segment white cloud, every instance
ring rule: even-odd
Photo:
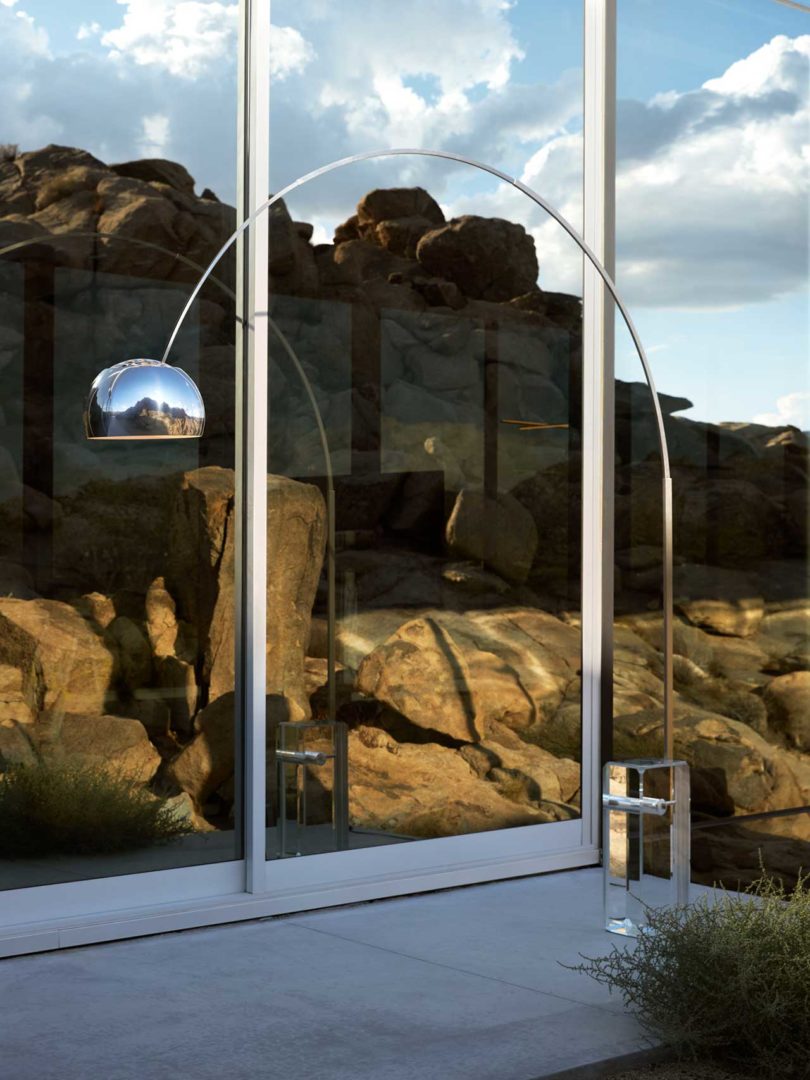
[[[451,3],[438,3],[434,0],[354,0],[341,6],[338,13],[320,0],[301,0],[294,4],[279,4],[273,15],[282,18],[286,10],[295,11],[295,24],[306,26],[308,35],[322,41],[327,48],[318,48],[319,55],[329,57],[329,66],[321,76],[333,99],[349,100],[360,86],[368,90],[379,76],[404,81],[414,77],[430,76],[435,82],[440,97],[480,85],[495,90],[508,84],[512,63],[525,55],[514,36],[507,14],[511,5],[498,0],[455,0]]]
[[[792,425],[804,431],[810,430],[810,392],[800,391],[781,396],[777,399],[775,411],[759,414],[753,417],[754,423],[770,426],[779,426]]]
[[[173,75],[192,80],[214,73],[217,67],[234,63],[238,32],[238,4],[209,0],[117,0],[125,8],[121,25],[101,35],[101,42],[115,59],[164,70]],[[283,79],[293,72],[301,71],[314,57],[314,49],[294,27],[273,25],[271,29],[270,50],[270,74],[277,79]]]
[[[76,34],[76,39],[81,41],[101,36],[102,31],[101,23],[95,22],[85,23],[81,24]]]
[[[721,95],[744,98],[756,98],[777,89],[795,92],[797,80],[806,79],[806,72],[803,65],[795,53],[792,40],[783,35],[778,35],[753,53],[732,64],[721,76],[704,82],[703,88]],[[791,60],[786,64],[785,57],[792,54]]]
[[[791,40],[783,36],[772,40],[693,92],[660,94],[647,103],[619,101],[617,188],[617,283],[632,306],[725,309],[767,301],[807,286],[807,258],[810,107],[808,71],[810,35]],[[550,140],[528,160],[521,179],[549,199],[576,227],[581,219],[581,138],[565,134]],[[581,274],[561,228],[548,221],[535,227],[541,271],[553,268],[560,286],[577,292]]]
[[[165,157],[170,140],[170,118],[164,113],[156,113],[142,117],[142,124],[143,133],[139,146],[139,152],[145,157]]]
[[[125,8],[121,26],[102,34],[101,41],[116,59],[129,59],[140,65],[149,65],[164,69],[174,75],[194,79],[219,60],[231,58],[236,40],[238,5],[198,0],[117,0]]]
[[[287,26],[270,25],[270,70],[271,78],[282,80],[291,74],[302,71],[315,57],[315,52],[310,43],[294,28]]]
[[[809,35],[792,40],[778,36],[696,91],[649,103],[641,114],[636,104],[619,110],[619,124],[625,126],[617,177],[619,280],[634,303],[658,306],[723,308],[772,299],[804,286],[807,274],[808,182],[807,138],[810,125],[808,90]]]
[[[18,0],[0,0],[0,3],[5,10],[0,12],[2,16],[2,39],[4,47],[4,63],[12,62],[16,54],[45,56],[49,54],[48,33],[42,28],[37,26],[34,17],[23,11],[10,11]]]

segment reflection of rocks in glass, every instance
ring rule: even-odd
[[[522,224],[475,217],[449,223],[433,197],[420,188],[368,192],[328,244],[313,245],[313,228],[278,203],[270,217],[270,311],[307,373],[326,429],[336,480],[338,537],[340,716],[349,726],[352,824],[388,834],[435,836],[572,818],[580,803],[581,299],[537,287],[537,263],[549,259]],[[111,168],[83,151],[53,147],[20,156],[0,193],[0,218],[9,238],[43,236],[36,258],[50,263],[57,291],[25,300],[20,286],[25,260],[0,266],[0,368],[5,419],[0,500],[0,594],[12,593],[27,615],[0,600],[0,747],[30,745],[26,732],[43,731],[59,746],[59,728],[50,705],[64,691],[82,719],[66,724],[70,747],[80,727],[106,748],[118,734],[130,736],[150,778],[222,828],[234,820],[234,301],[215,282],[207,285],[181,356],[206,398],[207,428],[192,457],[85,443],[79,424],[84,381],[134,344],[150,355],[198,275],[234,228],[235,214],[173,162],[131,162]],[[692,763],[696,817],[713,821],[810,802],[810,779],[800,693],[808,666],[807,438],[793,428],[692,422],[685,398],[661,394],[673,459],[680,612],[676,625],[677,750]],[[278,341],[270,335],[268,645],[269,726],[319,709],[325,681],[325,590],[318,591],[324,541],[323,456],[310,401]],[[660,480],[652,404],[645,384],[617,381],[615,750],[661,753]],[[807,814],[770,823],[695,832],[695,873],[703,879],[757,872],[757,841],[785,876],[807,859]],[[40,355],[48,356],[47,327],[56,323],[56,416],[27,409],[27,437],[44,458],[52,437],[54,491],[27,484],[32,462],[22,460],[23,312]],[[181,435],[193,409],[146,389],[125,402],[121,420],[143,432]],[[40,576],[25,561],[51,529],[53,545]],[[232,290],[235,261],[225,259],[214,276]],[[66,239],[76,229],[111,233],[115,240]],[[88,356],[94,367],[74,385]]]

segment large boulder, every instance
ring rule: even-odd
[[[0,598],[0,663],[5,653],[5,676],[8,707],[16,718],[26,708],[47,709],[59,702],[60,708],[69,713],[97,714],[103,712],[115,668],[115,657],[89,623],[70,605],[54,600]],[[20,676],[12,675],[15,666]]]
[[[359,239],[367,241],[395,255],[414,259],[418,242],[425,233],[445,221],[443,212],[435,201],[423,188],[405,188],[376,189],[366,194],[358,204],[356,213],[336,229],[334,241],[337,246]]]
[[[800,757],[767,741],[744,723],[712,713],[680,698],[675,707],[675,753],[689,762],[692,772],[692,803],[694,809],[711,814],[747,814],[788,808],[804,804],[805,778]],[[637,757],[660,756],[663,744],[663,714],[660,708],[614,717],[614,757]]]
[[[115,618],[108,627],[105,634],[105,642],[116,657],[116,674],[130,695],[152,683],[152,656],[148,639],[139,625],[132,618],[122,615]]]
[[[799,593],[799,599],[783,605],[777,605],[775,610],[769,611],[763,619],[756,640],[769,657],[767,668],[775,674],[785,673],[793,670],[810,667],[810,602]]]
[[[160,658],[178,656],[189,661],[193,660],[196,650],[191,627],[178,620],[175,601],[166,587],[164,578],[159,577],[152,582],[146,591],[145,602],[146,629],[153,657]]]
[[[224,802],[230,804],[233,798],[236,738],[235,733],[235,702],[233,693],[226,693],[199,712],[195,719],[193,737],[168,766],[166,778],[169,783],[173,783],[190,797],[197,811],[201,813],[207,802],[215,795],[219,795]],[[273,765],[277,728],[277,709],[273,695],[266,697],[267,723],[266,736],[267,758],[266,762],[268,801],[275,791],[275,779]]]
[[[422,218],[433,224],[441,224],[446,220],[437,202],[421,186],[412,188],[397,188],[375,189],[367,193],[358,203],[356,218],[358,227],[372,225],[397,219]]]
[[[414,259],[419,240],[435,226],[429,219],[423,216],[411,216],[390,220],[385,220],[378,223],[374,230],[374,240],[381,247],[393,254]]]
[[[199,713],[195,721],[195,736],[173,761],[169,769],[170,776],[179,787],[190,796],[197,808],[202,809],[207,799],[233,776],[235,756],[234,741],[234,696],[232,692],[223,695]]]
[[[803,751],[810,751],[810,670],[800,670],[777,677],[768,684],[764,694],[764,699],[768,712],[769,721],[772,727],[784,735],[789,744]]]
[[[64,760],[102,769],[117,777],[147,783],[153,778],[161,761],[159,753],[150,741],[143,725],[137,720],[114,716],[65,714],[53,728],[44,725],[39,740],[40,755],[45,759]]]
[[[753,688],[760,686],[767,681],[768,677],[763,670],[768,665],[768,657],[756,638],[735,638],[716,636],[712,638],[712,649],[711,668],[717,674]]]
[[[462,752],[434,743],[418,745],[401,743],[377,728],[361,726],[350,732],[349,744],[352,778],[349,794],[351,823],[356,827],[387,831],[412,837],[452,836],[501,828],[563,820],[576,816],[576,808],[560,800],[562,789],[571,787],[553,777],[554,762],[539,751],[545,773],[533,759],[532,764],[507,762],[495,746],[468,762]],[[574,763],[560,763],[562,772],[567,775]]]
[[[677,568],[675,575],[675,606],[692,624],[717,634],[740,637],[749,637],[757,631],[765,612],[764,601],[756,586],[746,574],[738,571],[700,564],[685,564]]]
[[[42,667],[37,663],[36,646],[30,635],[15,623],[0,616],[0,727],[23,723],[33,723],[42,698]]]
[[[36,761],[102,770],[114,777],[146,784],[153,778],[160,764],[160,755],[150,741],[143,725],[134,719],[103,715],[64,714],[59,707],[40,713],[36,724],[0,727],[0,769],[13,764],[32,764]]]
[[[170,529],[168,587],[177,601],[179,615],[193,626],[203,656],[202,675],[204,691],[209,702],[234,689],[235,652],[234,540],[233,471],[211,466],[186,474],[179,492]],[[310,629],[311,613],[323,560],[326,529],[324,500],[316,487],[277,476],[267,477],[267,687],[279,719],[302,720],[310,715],[305,683],[304,660]]]
[[[712,432],[693,433],[694,451],[683,460],[689,467],[675,470],[673,489],[676,555],[692,563],[745,568],[754,562],[777,555],[785,544],[785,518],[773,494],[774,484],[764,492],[754,484],[735,475],[707,476],[705,472],[706,444]],[[660,465],[654,459],[630,465],[621,465],[617,470],[616,518],[617,550],[642,545],[661,545],[662,486]],[[657,436],[650,420],[646,448],[638,450],[638,432],[634,424],[631,441],[628,427],[625,440],[620,430],[616,435],[621,458],[631,451],[641,457],[656,453]],[[668,422],[678,432],[688,421],[673,416]]]
[[[145,600],[146,629],[149,639],[161,698],[169,712],[171,728],[187,734],[191,729],[191,722],[197,710],[198,700],[198,688],[196,678],[196,636],[191,626],[177,618],[175,601],[167,589],[163,578],[157,578],[147,589]],[[157,724],[164,725],[164,710],[157,709],[155,719]]]
[[[538,742],[545,722],[553,716],[578,673],[581,647],[579,631],[542,611],[518,608],[460,613],[432,611],[403,624],[359,665],[356,688],[402,714],[415,727],[436,731],[459,742],[480,742],[496,723]]]
[[[490,726],[490,737],[479,744],[461,748],[460,753],[482,778],[498,785],[500,792],[514,801],[522,801],[534,805],[541,801],[579,806],[581,779],[578,761],[524,741],[519,735],[494,721]]]
[[[103,271],[164,280],[194,280],[199,272],[177,257],[177,253],[201,267],[207,264],[233,228],[233,209],[209,197],[195,197],[193,179],[181,164],[161,159],[148,159],[109,166],[81,150],[51,145],[39,150],[20,154],[11,165],[12,175],[0,177],[0,218],[26,216],[23,223],[55,237],[67,234],[100,232],[132,242],[126,243],[105,243],[101,254]],[[89,237],[75,239],[67,243],[42,245],[47,258],[58,251],[62,265],[88,266],[99,257],[98,245]],[[222,266],[217,277],[229,274]]]
[[[416,725],[434,730],[462,742],[477,742],[484,736],[483,716],[474,704],[474,683],[464,655],[451,634],[438,620],[428,617],[407,622],[384,644],[379,647],[361,664],[357,678],[357,687],[361,692],[382,702],[404,715]]]
[[[110,165],[110,170],[120,176],[133,178],[149,183],[165,184],[188,195],[193,195],[195,183],[193,178],[182,164],[163,159],[151,159],[146,158],[123,163]]]
[[[427,272],[454,282],[467,297],[492,301],[507,301],[527,293],[537,285],[538,265],[534,241],[521,225],[501,219],[466,215],[422,235],[416,250],[417,259]]]
[[[538,531],[531,513],[511,495],[503,493],[496,499],[487,498],[482,492],[464,488],[458,495],[446,526],[446,542],[451,553],[463,559],[481,560],[506,580],[524,582],[530,573],[538,544]]]
[[[404,608],[388,608],[382,607],[348,614],[339,619],[336,630],[336,643],[339,657],[342,663],[352,669],[357,669],[365,658],[386,641],[402,626],[415,617],[416,612]],[[312,635],[309,651],[310,655],[326,657],[326,619],[313,620]]]
[[[536,472],[512,489],[511,494],[530,513],[535,524],[538,536],[542,536],[542,544],[535,553],[536,569],[547,580],[554,576],[565,581],[569,575],[572,557],[578,547],[577,531],[581,500],[581,489],[579,483],[572,483],[570,461],[563,460],[558,464]],[[567,457],[567,449],[562,451]]]
[[[167,569],[164,586],[175,600],[182,617],[192,625],[200,642],[204,641],[211,623],[220,588],[220,570],[233,524],[234,477],[232,470],[211,466],[189,472],[182,476],[171,515],[169,527]]]

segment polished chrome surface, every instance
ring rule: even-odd
[[[665,815],[669,806],[673,805],[673,800],[666,800],[647,796],[637,797],[604,793],[602,797],[603,807],[609,810],[617,810],[629,813],[648,814],[659,816]]]
[[[201,395],[193,380],[181,369],[155,360],[142,358],[127,360],[103,370],[93,382],[84,413],[85,434],[88,439],[112,440],[197,438],[202,435],[205,421],[205,411]]]

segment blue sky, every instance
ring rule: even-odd
[[[619,0],[619,64],[618,279],[649,349],[660,388],[694,400],[693,416],[713,420],[747,420],[766,414],[790,416],[808,428],[807,173],[801,167],[801,145],[807,143],[808,48],[793,44],[810,30],[810,16],[770,0]],[[316,165],[374,145],[434,145],[467,153],[519,175],[575,221],[581,218],[581,4],[574,0],[287,0],[273,0],[273,186]],[[0,18],[7,47],[3,86],[5,139],[30,148],[51,140],[81,145],[107,160],[160,154],[184,161],[202,185],[232,198],[235,95],[234,0],[0,0]],[[489,212],[522,220],[536,237],[544,287],[578,290],[578,261],[568,244],[515,193],[444,165],[403,163],[357,168],[301,194],[293,211],[313,218],[324,236],[373,182],[424,183],[450,212]],[[640,378],[639,366],[619,348],[618,374]]]
[[[686,415],[713,421],[749,420],[762,414],[779,414],[778,399],[810,391],[810,313],[806,280],[803,288],[763,303],[749,302],[722,310],[637,307],[636,319],[661,390],[687,395],[696,405]],[[794,36],[810,33],[810,16],[769,0],[681,0],[675,5],[656,0],[618,0],[617,97],[644,100],[667,90],[685,92],[703,83],[757,49],[776,33]],[[635,358],[624,348],[617,357],[617,368],[628,374],[639,369]],[[803,408],[790,418],[810,429],[810,400],[805,399]],[[617,242],[621,251],[622,201],[618,201]],[[810,243],[805,232],[804,245],[806,253]],[[761,242],[768,246],[767,232]]]

